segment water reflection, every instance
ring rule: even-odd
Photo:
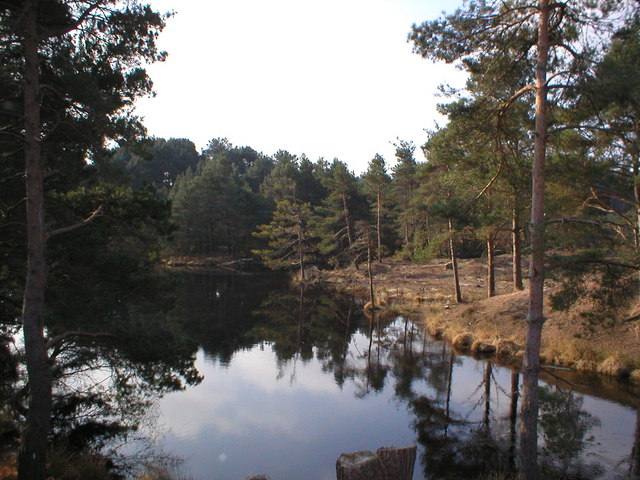
[[[434,341],[408,317],[380,318],[379,314],[367,318],[353,298],[306,287],[286,288],[286,280],[276,277],[222,277],[192,275],[172,316],[202,348],[196,367],[206,376],[202,385],[169,397],[161,404],[168,430],[166,445],[189,459],[195,478],[236,479],[263,472],[278,480],[298,478],[336,478],[332,467],[340,453],[389,445],[419,444],[419,463],[414,478],[471,478],[488,471],[512,472],[515,465],[519,374],[490,362],[456,355],[446,344]],[[541,435],[547,477],[612,479],[637,477],[639,464],[636,398],[632,388],[599,384],[591,391],[589,378],[571,376],[577,392],[570,392],[552,376],[543,391],[541,410]]]
[[[472,478],[490,471],[513,472],[517,447],[519,374],[488,361],[458,355],[445,344],[433,340],[408,316],[365,315],[357,299],[312,287],[289,287],[287,277],[275,274],[227,276],[193,273],[178,275],[180,281],[148,283],[148,295],[95,284],[78,309],[71,307],[72,290],[50,302],[49,333],[55,337],[74,327],[95,335],[75,337],[52,352],[57,357],[54,441],[73,449],[105,447],[108,441],[134,431],[151,404],[161,395],[159,426],[166,429],[164,449],[185,458],[194,479],[240,479],[263,472],[275,479],[335,479],[334,464],[340,453],[417,444],[419,449],[415,478],[441,479]],[[637,390],[631,386],[565,371],[544,375],[539,432],[546,477],[614,479],[640,478],[640,417]],[[19,401],[21,380],[7,336],[0,337],[0,440],[15,449],[15,432],[9,400]],[[185,392],[169,393],[186,386]]]

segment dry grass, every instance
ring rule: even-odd
[[[496,348],[496,355],[500,360],[507,361],[516,358],[520,351],[521,351],[521,347],[516,343],[512,341],[504,339],[500,339],[497,343]]]
[[[374,282],[378,297],[387,299],[390,308],[418,309],[430,334],[439,338],[445,338],[462,351],[470,351],[474,343],[483,351],[485,344],[495,348],[495,355],[502,361],[517,360],[522,356],[528,299],[527,291],[513,292],[511,283],[510,258],[506,255],[497,257],[496,286],[497,296],[486,299],[485,259],[465,259],[459,261],[463,302],[460,306],[453,301],[453,287],[452,272],[445,267],[446,260],[434,260],[425,265],[417,265],[395,260],[387,260],[381,265],[376,265]],[[589,310],[589,304],[580,305],[568,312],[553,312],[546,301],[541,356],[546,363],[609,374],[628,376],[640,382],[640,373],[632,373],[633,369],[640,370],[640,350],[637,345],[640,334],[640,322],[624,323],[614,326],[586,325],[581,314]],[[367,295],[368,280],[363,270],[347,269],[329,273],[329,282],[356,294]],[[620,365],[605,361],[609,357],[617,358]],[[548,284],[547,293],[552,292],[555,286]],[[637,308],[640,313],[640,301]]]
[[[461,351],[468,351],[472,345],[475,340],[472,334],[467,332],[457,334],[452,338],[451,342],[454,348]]]
[[[628,363],[618,356],[613,355],[608,357],[602,362],[597,366],[597,371],[603,374],[618,377],[627,377],[631,374],[632,368]]]

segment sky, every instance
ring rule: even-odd
[[[451,65],[435,64],[413,53],[407,38],[412,24],[436,18],[444,11],[451,12],[462,2],[454,0],[212,0],[150,0],[151,6],[161,11],[176,11],[159,38],[159,47],[169,53],[167,61],[147,67],[157,95],[139,100],[136,113],[142,117],[150,135],[166,138],[189,138],[202,150],[212,138],[225,137],[235,146],[249,146],[269,156],[282,149],[297,155],[305,154],[312,162],[323,156],[328,161],[337,158],[347,163],[355,173],[362,173],[377,152],[383,156],[391,167],[395,162],[393,143],[399,139],[415,142],[417,160],[423,159],[419,148],[427,139],[426,131],[446,121],[436,113],[438,85],[445,83],[460,86],[464,85],[464,74]]]

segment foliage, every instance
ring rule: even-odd
[[[251,237],[257,226],[265,221],[268,216],[267,205],[258,191],[258,184],[262,182],[261,176],[267,174],[262,165],[262,157],[250,147],[235,148],[229,143],[217,139],[212,141],[203,155],[203,159],[195,170],[189,169],[178,177],[170,195],[173,204],[172,219],[179,227],[172,244],[173,252],[180,254],[198,254],[209,255],[214,254],[216,250],[224,248],[232,255],[248,252],[253,245]]]
[[[355,241],[355,226],[357,222],[368,218],[369,209],[364,196],[360,193],[356,179],[345,163],[335,159],[328,169],[323,180],[327,194],[321,206],[316,209],[317,214],[314,218],[314,231],[320,240],[318,246],[319,252],[333,265],[344,265],[355,260],[351,248]]]
[[[268,241],[267,248],[253,251],[271,268],[297,267],[303,271],[306,264],[313,262],[317,249],[317,240],[313,235],[310,229],[310,224],[312,213],[310,205],[306,203],[294,203],[289,200],[281,200],[277,204],[271,220],[268,224],[260,225],[255,235]]]
[[[106,158],[99,163],[100,169],[104,176],[123,181],[137,188],[147,185],[151,185],[166,194],[174,184],[180,174],[189,169],[195,169],[200,159],[194,143],[187,139],[170,139],[154,138],[116,149]]]

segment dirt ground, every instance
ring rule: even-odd
[[[496,282],[496,296],[487,299],[486,259],[459,259],[460,280],[463,303],[455,304],[452,269],[447,268],[447,259],[436,260],[424,265],[389,259],[372,266],[377,303],[386,309],[411,309],[417,313],[432,334],[447,338],[457,347],[479,353],[495,353],[504,359],[519,361],[523,348],[528,298],[526,279],[524,291],[513,292],[510,256],[505,255],[497,257]],[[579,313],[589,309],[589,304],[579,305],[567,312],[553,312],[546,300],[545,305],[545,320],[541,357],[543,363],[631,378],[640,383],[640,323],[637,319],[610,325],[587,326]],[[352,267],[327,273],[326,280],[340,289],[365,296],[369,295],[369,282],[366,266],[360,266],[359,271]],[[549,281],[545,291],[552,292],[556,287]]]

